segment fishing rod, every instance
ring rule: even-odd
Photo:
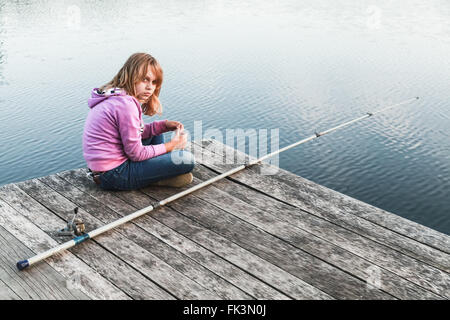
[[[305,139],[299,141],[269,154],[258,159],[250,160],[246,161],[246,163],[190,188],[153,204],[101,227],[89,232],[78,236],[73,239],[23,261],[19,261],[16,265],[19,270],[23,270],[38,262],[43,260],[55,254],[80,244],[101,234],[137,218],[145,214],[198,190],[215,182],[256,164],[260,164],[264,160],[282,152],[309,141],[356,122],[395,107],[406,104],[419,99],[419,97],[415,97],[395,104],[379,110],[375,112],[367,112],[366,115],[360,117],[337,126],[322,132],[317,133]]]

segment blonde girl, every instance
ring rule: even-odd
[[[94,180],[101,188],[109,190],[129,190],[142,188],[152,184],[180,187],[192,182],[192,171],[195,165],[194,155],[184,149],[187,142],[186,137],[182,132],[184,128],[183,124],[177,121],[162,120],[144,124],[142,117],[143,113],[150,116],[162,113],[162,106],[158,98],[163,80],[163,71],[157,60],[148,53],[135,53],[130,57],[112,80],[99,88],[93,89],[88,105],[90,109],[85,124],[83,136],[83,154]],[[164,143],[163,132],[176,131],[174,138],[170,142]]]

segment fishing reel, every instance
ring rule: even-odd
[[[77,219],[78,212],[78,208],[77,206],[74,210],[74,215],[72,219],[72,220],[67,223],[66,227],[56,232],[56,236],[61,237],[68,237],[66,236],[75,237],[84,234],[85,229],[85,225],[81,219]]]

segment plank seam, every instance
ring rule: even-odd
[[[266,233],[284,242],[289,245],[328,264],[363,281],[363,282],[367,282],[366,279],[345,270],[329,261],[325,260],[318,256],[305,250],[291,242],[282,238],[279,236],[261,228],[253,223],[249,222],[227,210],[205,199],[203,199],[195,195],[192,195],[199,199],[206,202],[220,210],[225,212],[231,215],[245,223],[250,224],[261,231]],[[416,286],[443,298],[446,298],[441,295],[412,281],[411,281],[396,273],[389,270],[382,266],[380,266],[364,257],[363,257],[344,248],[340,247],[324,238],[321,237],[308,231],[295,226],[294,227],[301,230],[326,242],[331,246],[335,246],[345,251],[351,255],[363,260],[372,265],[376,266],[381,269],[388,273],[404,280],[410,283],[411,285]],[[375,288],[386,293],[396,298],[395,294],[380,288]],[[287,223],[284,221],[271,214],[274,218],[281,222]]]
[[[180,211],[176,209],[169,204],[165,205],[168,207],[173,211],[187,218],[195,223],[199,224],[203,228],[232,243],[237,246],[246,251],[256,256],[261,259],[266,263],[276,267],[276,268],[280,269],[294,277],[304,282],[313,287],[317,290],[326,294],[336,299],[336,297],[334,297],[329,293],[323,290],[318,288],[312,284],[301,278],[284,269],[284,268],[274,264],[260,256],[260,255],[253,252],[243,247],[238,243],[220,234],[215,231],[210,229],[206,226],[200,222],[184,214]],[[154,199],[154,198],[147,194],[150,198]],[[257,277],[257,276],[252,274],[252,276]],[[356,278],[352,275],[351,274],[352,278]],[[374,289],[381,291],[377,288]],[[287,293],[283,292],[281,293],[285,294]],[[162,223],[164,222],[159,221]],[[202,246],[201,244],[198,245]],[[263,281],[264,283],[264,280],[260,280]],[[269,283],[266,284],[270,285]]]
[[[436,247],[435,246],[418,240],[407,235],[391,229],[376,222],[368,219],[364,217],[354,215],[355,217],[366,220],[367,221],[376,225],[392,232],[409,239],[422,244],[423,245],[433,248],[441,252],[449,254],[448,253],[448,252],[442,250],[442,248]],[[194,141],[190,142],[196,145],[202,149],[220,156],[224,156],[221,154],[217,153],[215,149],[211,150],[206,149],[201,143]],[[230,146],[226,145],[225,144],[223,150],[227,147],[231,148]],[[247,158],[248,158],[248,154],[242,154]],[[233,150],[235,151],[234,156],[235,156],[238,150]],[[311,182],[321,186],[321,185],[311,181]],[[330,190],[337,192],[339,192],[331,189]],[[206,166],[203,162],[202,165]],[[286,171],[292,174],[294,174],[288,171]],[[437,231],[433,229],[432,229],[430,230]],[[378,208],[379,209],[383,210],[384,209]],[[359,201],[361,200],[355,199]],[[421,226],[420,224],[417,225]],[[280,200],[282,199],[277,199]],[[390,213],[393,214],[395,213]]]
[[[209,203],[218,209],[230,215],[231,215],[245,224],[248,224],[253,227],[260,231],[281,241],[287,245],[292,247],[303,252],[303,253],[313,257],[323,262],[328,265],[341,271],[367,284],[366,280],[359,277],[339,267],[332,264],[331,263],[304,250],[295,246],[291,243],[281,238],[276,235],[274,235],[267,231],[247,221],[246,221],[239,217],[222,208],[217,206],[214,204],[200,198],[195,195],[192,195],[196,198]],[[307,282],[307,281],[292,273],[280,266],[274,265],[285,271],[310,285],[316,287],[312,284]],[[204,227],[208,229],[208,226],[203,224],[199,220],[195,219],[183,214],[183,215],[192,220],[198,223]],[[381,289],[368,285],[369,286],[376,290],[382,291],[396,299],[392,294]],[[268,263],[274,264],[262,257],[258,254],[255,254]],[[238,245],[239,244],[229,239],[229,240]],[[215,232],[213,229],[209,231]],[[175,210],[172,206],[171,209]],[[243,249],[248,251],[247,249],[243,248]],[[316,288],[319,290],[323,291],[323,290]]]
[[[375,239],[366,236],[349,228],[348,226],[344,225],[338,224],[330,219],[328,220],[304,209],[286,202],[271,195],[239,181],[230,176],[225,178],[232,182],[236,183],[270,198],[281,203],[288,205],[298,210],[300,210],[317,218],[325,221],[334,225],[342,228],[348,231],[356,234],[370,241],[376,242],[379,245],[387,247],[399,253],[417,261],[426,265],[432,268],[435,268],[447,274],[450,274],[449,272],[440,267],[438,263],[435,265],[429,263],[402,251],[392,246]],[[394,232],[398,235],[409,239],[422,244],[423,245],[430,247],[434,249],[434,247],[428,245],[411,238],[405,236],[382,226],[375,224],[378,226],[382,227],[387,230]],[[220,172],[202,163],[201,165],[217,174],[221,174]],[[441,253],[447,253],[443,251],[439,250]],[[365,221],[372,222],[367,220]]]
[[[23,299],[11,288],[10,287],[10,286],[1,279],[0,280],[0,284],[1,282],[4,286],[5,287],[9,289],[17,298],[17,300],[25,300]],[[4,300],[4,298],[1,299]]]
[[[38,276],[38,280],[42,281],[52,293],[55,293],[55,297],[51,298],[59,298],[64,299],[67,293],[73,298],[76,296],[68,289],[64,289],[57,285],[57,279],[53,279],[49,278],[47,274],[38,268],[37,270]],[[14,238],[22,245],[27,249],[34,254],[34,252],[11,234],[5,229],[5,231],[9,233],[9,237],[10,236]],[[46,262],[46,266],[52,270],[55,274],[55,276],[61,276],[64,280],[64,277],[55,270]],[[14,247],[10,249],[13,250],[16,255],[20,257],[20,254],[16,251]],[[0,234],[1,238],[8,242],[8,240]],[[16,268],[11,267],[15,272]],[[40,282],[36,284],[40,287]],[[32,277],[31,280],[35,280]],[[56,292],[52,291],[55,290]]]
[[[90,240],[92,240],[106,251],[115,256],[147,279],[152,282],[161,289],[176,299],[181,299],[178,297],[160,284],[151,278],[142,271],[125,260],[121,257],[110,250],[100,243],[94,238]],[[43,183],[59,194],[63,197],[68,201],[78,206],[77,204],[70,199],[67,198],[57,190],[47,183],[39,179]],[[114,230],[120,234],[131,242],[147,251],[149,251],[138,244],[124,235],[116,228]],[[183,274],[185,276],[196,283],[203,288],[208,292],[212,292],[203,286],[192,279]],[[90,195],[81,190],[77,187],[71,184],[75,188],[92,198]],[[63,180],[70,184],[67,180],[63,179],[57,175],[55,176]],[[132,220],[131,222],[137,227],[138,227]],[[58,215],[57,213],[52,211],[54,214]],[[116,211],[110,208],[112,211],[116,212]],[[92,215],[89,211],[88,214]],[[102,223],[101,220],[97,219]],[[159,259],[164,262],[164,261],[157,257]],[[94,197],[93,199],[97,201]]]
[[[158,237],[152,234],[146,230],[142,227],[136,224],[136,228],[137,227],[147,232],[150,236],[154,237],[159,241],[160,241],[166,245],[170,246],[170,247],[200,266],[200,267],[204,268],[225,281],[234,287],[252,297],[256,299],[256,297],[252,296],[252,293],[250,293],[230,282],[212,270],[188,256],[171,245]],[[232,263],[213,252],[202,246],[193,240],[186,237],[175,230],[164,224],[168,228],[181,237],[186,238],[191,241],[213,254],[224,261],[231,264]],[[131,202],[130,202],[125,198],[123,199],[114,194],[112,196],[118,199],[123,201],[134,208],[140,209],[135,205]],[[150,215],[148,215],[149,218],[163,224],[162,222],[156,220]],[[140,193],[151,199],[153,199],[146,194],[139,190]],[[100,201],[100,200],[96,198],[92,195],[88,193],[88,195],[95,199],[95,200]],[[196,280],[189,277],[190,279],[194,281],[200,285]],[[113,211],[117,212],[115,209],[108,206]],[[284,294],[284,293],[278,290],[276,291],[280,292]],[[251,273],[250,276],[254,276]],[[63,177],[60,178],[64,179]],[[245,273],[249,274],[248,272]]]
[[[84,259],[76,254],[70,250],[69,250],[71,254],[73,254],[78,259],[84,263],[86,267],[90,268],[93,272],[102,277],[105,281],[109,283],[113,286],[119,291],[120,291],[131,299],[133,300],[132,296],[131,296],[120,288],[114,283],[100,273],[89,265]],[[44,204],[21,188],[19,185],[15,185],[31,198],[35,201],[41,205],[50,212],[52,213],[59,218],[67,222],[64,218],[60,216]],[[37,227],[47,234],[46,230],[42,230],[39,226],[35,226]],[[26,219],[29,221],[27,217],[23,217]]]

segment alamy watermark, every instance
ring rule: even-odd
[[[81,8],[76,5],[71,5],[67,7],[65,16],[66,20],[66,26],[71,30],[80,30],[81,26]]]
[[[203,122],[201,121],[194,121],[194,130],[192,135],[190,131],[185,128],[184,132],[187,136],[188,146],[186,150],[194,154],[195,160],[201,162],[210,162],[221,165],[240,165],[246,163],[249,159],[255,160],[279,150],[279,128],[271,129],[261,128],[257,129],[253,128],[226,128],[224,131],[217,128],[203,128]],[[262,162],[266,165],[260,166],[260,173],[264,175],[273,175],[277,173],[279,168],[279,154],[275,154]],[[175,164],[179,164],[183,162],[184,158],[178,156],[178,153],[172,152],[172,160]],[[202,152],[203,147],[206,151]]]
[[[380,268],[378,266],[372,265],[366,269],[367,276],[366,281],[366,285],[368,286],[372,286],[377,288],[381,288],[383,286],[382,279],[382,272]]]
[[[368,15],[366,20],[366,24],[367,28],[373,30],[377,30],[381,28],[382,9],[377,6],[373,5],[371,5],[367,7],[366,12]]]

